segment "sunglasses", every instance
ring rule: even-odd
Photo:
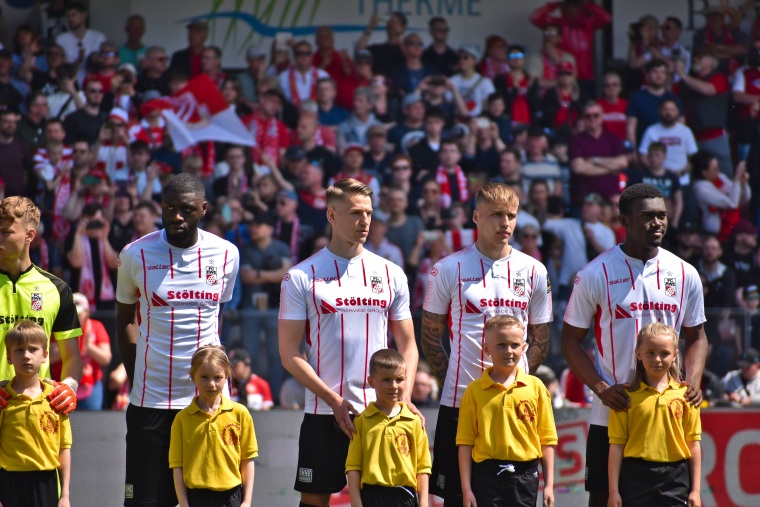
[[[510,59],[521,59],[525,57],[524,53],[518,52],[516,53],[510,53],[509,56]]]
[[[601,113],[594,113],[592,114],[586,114],[585,113],[584,118],[589,119],[595,119],[603,117]]]
[[[299,51],[294,53],[296,57],[311,56],[312,53],[307,51]]]
[[[394,171],[409,170],[412,168],[408,165],[400,165],[398,166],[393,166],[392,169]]]
[[[746,298],[749,302],[750,301],[760,300],[760,295],[754,295],[753,296],[749,296]]]
[[[279,206],[285,206],[287,203],[287,201],[283,200],[278,200],[277,202],[276,200],[276,205]]]
[[[84,154],[88,153],[88,150],[82,149],[75,149],[74,148],[73,153],[80,154]]]
[[[112,51],[102,51],[100,52],[101,56],[110,57],[114,57],[116,54],[116,52]]]
[[[539,235],[535,234],[524,234],[520,237],[527,239],[537,239]]]
[[[609,83],[604,83],[604,87],[620,87],[621,85],[620,83],[616,82],[611,82]]]

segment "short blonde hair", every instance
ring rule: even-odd
[[[40,223],[40,218],[41,214],[39,209],[28,197],[11,196],[0,201],[0,222],[9,222],[14,223],[18,221],[31,228],[37,229]]]
[[[42,327],[36,323],[29,320],[21,320],[11,329],[6,333],[5,338],[6,353],[9,354],[13,346],[20,345],[37,344],[47,350],[48,344],[48,339],[47,335]]]
[[[507,184],[490,182],[483,186],[476,195],[476,207],[484,203],[501,204],[505,204],[509,206],[519,206],[519,198],[515,191]]]
[[[370,375],[374,375],[378,369],[396,369],[402,367],[406,369],[405,361],[402,355],[397,351],[393,349],[381,349],[372,354],[370,359],[369,370]]]
[[[505,328],[511,328],[516,327],[524,331],[524,326],[522,322],[513,316],[509,315],[497,315],[490,318],[486,323],[484,328],[484,332],[494,331],[495,330]]]
[[[326,194],[327,203],[328,207],[332,207],[336,201],[341,201],[355,195],[363,195],[372,198],[374,193],[370,187],[353,178],[346,178],[335,183],[327,189]]]

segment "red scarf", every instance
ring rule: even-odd
[[[47,243],[44,239],[39,243],[39,267],[46,271],[49,271],[49,251]]]
[[[299,249],[300,221],[297,216],[295,216],[292,223],[292,228],[289,241],[288,241],[292,265],[296,265],[298,263],[300,254]],[[278,219],[276,223],[275,232],[275,238],[282,240],[281,236],[282,232],[282,221]]]
[[[291,102],[298,107],[303,99],[300,97],[296,81],[296,72],[294,67],[291,67],[289,71],[289,84],[291,92]],[[312,75],[310,93],[310,100],[317,101],[316,85],[318,80],[318,69],[314,67],[311,73]]]
[[[729,29],[723,26],[721,37],[722,37],[722,45],[729,46],[734,45],[735,41]],[[735,58],[729,58],[729,71],[732,76],[739,67],[739,61]],[[714,43],[715,36],[712,31],[706,28],[705,31],[705,42],[709,45],[713,45]]]
[[[529,124],[531,118],[529,105],[527,99],[528,87],[529,81],[526,75],[523,75],[522,79],[518,82],[516,82],[512,74],[506,75],[506,84],[509,89],[515,89],[517,94],[512,105],[512,120],[514,123]]]
[[[443,166],[439,166],[436,172],[436,180],[439,185],[441,192],[442,207],[449,208],[452,203],[452,195],[449,177],[449,175]],[[461,202],[465,202],[470,198],[467,190],[467,179],[463,171],[460,166],[456,166],[455,173],[460,200]]]
[[[560,60],[555,61],[552,56],[547,53],[546,50],[542,50],[543,76],[544,79],[549,80],[555,80],[557,77],[557,66]]]
[[[485,57],[480,67],[480,73],[484,76],[490,79],[494,79],[498,75],[505,74],[509,74],[510,70],[508,65],[506,62],[502,62],[495,66],[493,59],[489,57]]]
[[[730,237],[732,230],[741,219],[741,213],[738,207],[733,209],[719,209],[713,206],[709,206],[710,213],[719,213],[721,222],[718,237],[719,241],[722,243],[726,242]],[[722,190],[725,184],[723,180],[720,177],[712,182],[717,189]]]

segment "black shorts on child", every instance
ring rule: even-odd
[[[46,471],[11,472],[0,469],[0,502],[3,507],[49,507],[58,505],[58,475],[56,470]]]
[[[323,494],[340,492],[346,485],[346,475],[345,468],[350,440],[341,429],[334,415],[310,414],[304,414],[304,418],[301,426],[299,440],[299,450],[297,474],[294,490],[304,493]]]
[[[608,467],[609,445],[608,429],[606,426],[594,425],[590,425],[587,438],[586,449],[585,490],[589,492],[595,492],[607,494],[609,490],[608,481]]]
[[[479,463],[473,463],[471,477],[471,487],[478,505],[493,507],[535,507],[538,493],[538,460],[526,462],[515,462],[496,460],[485,460]]]
[[[391,487],[372,485],[364,485],[361,491],[361,496],[363,507],[418,507],[416,492],[411,488],[405,487]]]
[[[190,507],[240,507],[243,499],[243,492],[241,485],[226,491],[215,491],[207,489],[187,489],[188,502]]]
[[[461,485],[458,461],[458,448],[456,444],[456,438],[459,414],[459,409],[441,405],[439,410],[434,439],[434,452],[430,484],[430,493],[445,499],[446,505],[462,506],[462,499]]]
[[[688,501],[688,496],[691,489],[688,460],[683,460],[671,463],[653,462],[637,458],[624,458],[622,462],[619,484],[619,490],[624,506],[629,507],[646,507],[654,505],[686,505]]]

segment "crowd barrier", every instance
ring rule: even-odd
[[[703,437],[702,498],[704,507],[747,507],[760,505],[760,424],[760,409],[709,409],[702,412]],[[73,435],[71,504],[82,507],[122,506],[124,488],[125,414],[121,412],[75,412],[72,416]],[[260,457],[256,459],[254,504],[270,507],[292,507],[298,504],[298,496],[293,490],[296,465],[298,437],[302,416],[300,412],[275,410],[270,412],[254,412],[253,417],[258,439]],[[586,506],[587,496],[583,489],[588,409],[558,409],[555,413],[559,438],[555,468],[556,505],[560,507]],[[432,448],[437,410],[423,410]],[[333,496],[331,506],[348,507],[350,503],[347,492]],[[443,504],[438,498],[431,498],[431,506],[439,507]]]

